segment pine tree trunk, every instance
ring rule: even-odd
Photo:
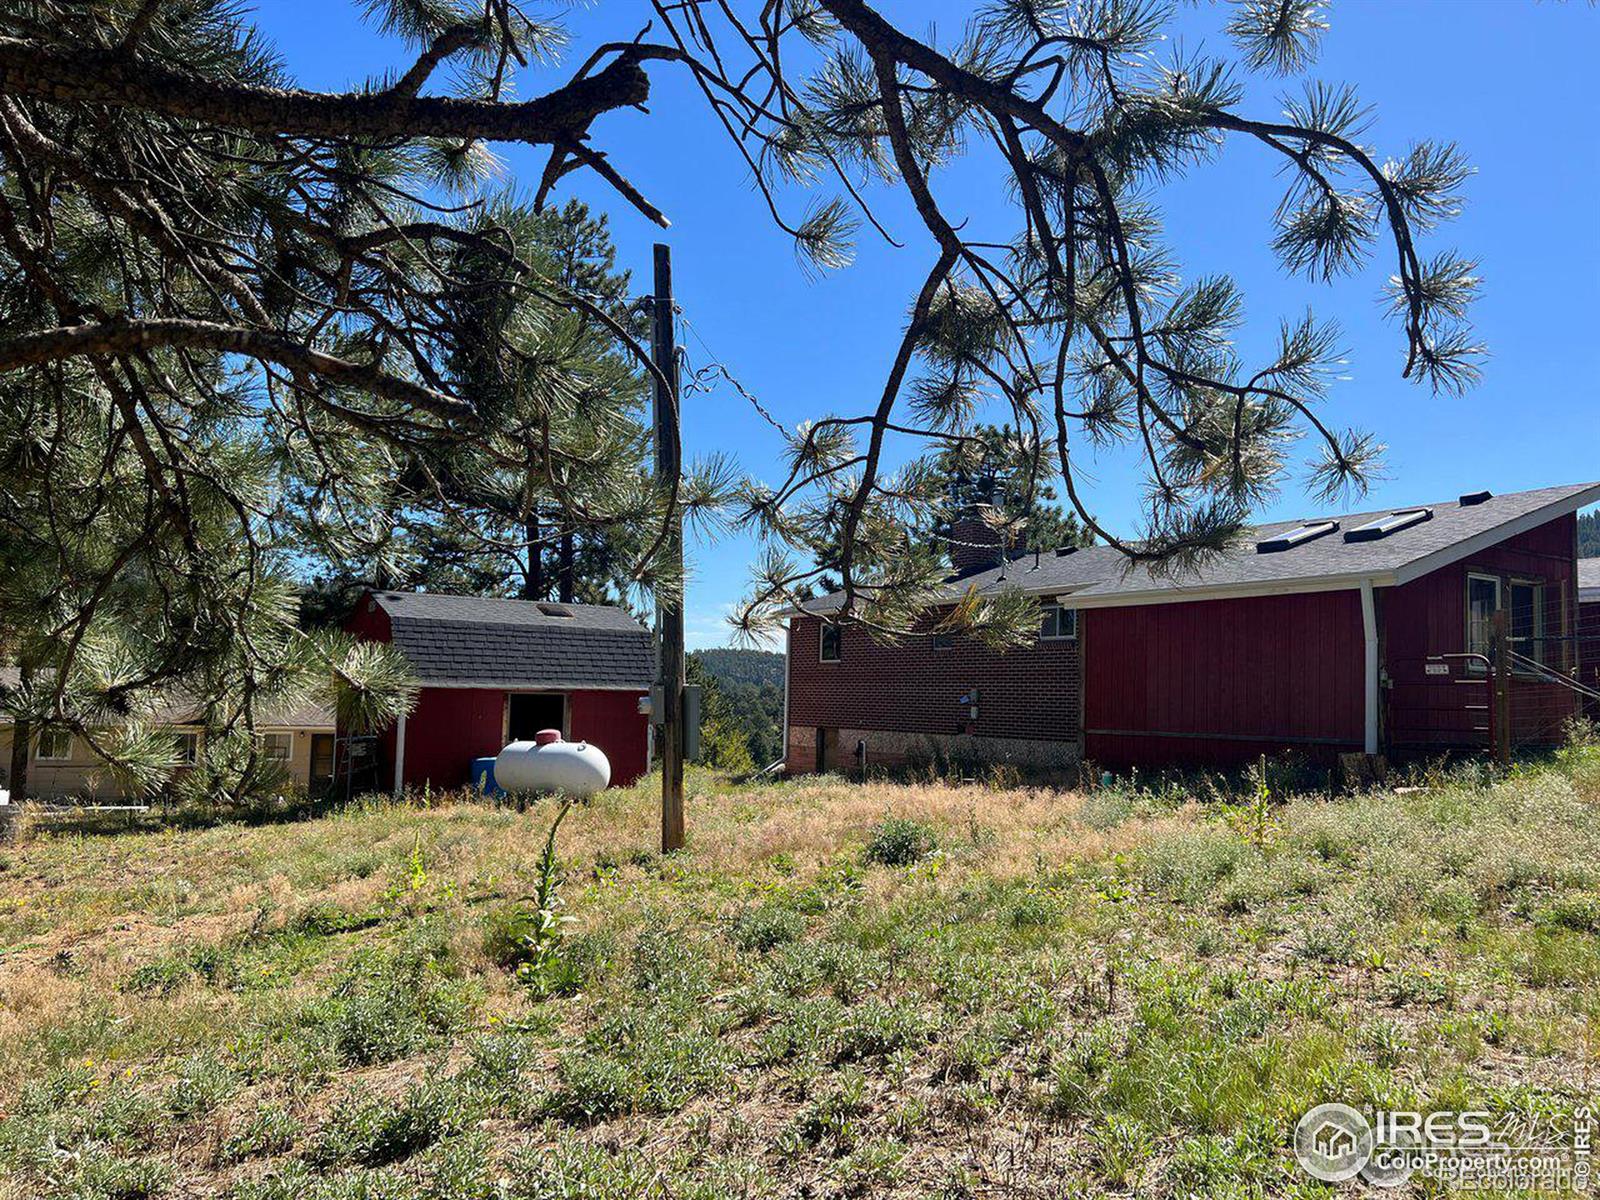
[[[31,733],[30,723],[24,719],[17,719],[14,724],[8,780],[12,803],[20,803],[25,797],[28,784],[28,751]]]
[[[575,589],[574,536],[570,531],[562,535],[560,543],[559,588],[559,598],[561,603],[573,603]]]
[[[539,517],[536,512],[530,512],[525,523],[525,539],[527,543],[527,561],[520,598],[524,600],[542,600],[545,595],[542,548],[539,543],[541,533]]]

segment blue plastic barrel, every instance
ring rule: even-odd
[[[499,798],[507,794],[497,784],[495,778],[495,757],[482,757],[472,760],[470,777],[472,789],[489,798]]]

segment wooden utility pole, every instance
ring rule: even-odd
[[[674,509],[667,538],[665,572],[672,584],[672,594],[657,599],[659,726],[663,774],[661,840],[663,853],[682,848],[686,842],[683,794],[685,741],[683,715],[683,695],[685,684],[685,650],[682,525],[681,510]],[[654,245],[653,358],[659,376],[654,383],[654,425],[658,484],[668,495],[676,494],[681,478],[682,451],[670,249],[666,244]]]
[[[1511,647],[1509,635],[1509,614],[1503,607],[1495,611],[1492,617],[1494,749],[1497,760],[1504,765],[1509,765],[1511,760],[1512,727],[1510,707],[1511,683]]]

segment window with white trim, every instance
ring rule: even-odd
[[[267,733],[262,736],[262,744],[263,756],[269,761],[287,765],[291,759],[293,737],[292,733],[283,732]]]
[[[1077,609],[1053,604],[1043,606],[1041,622],[1040,640],[1074,640],[1077,635]]]
[[[37,743],[36,760],[42,762],[60,762],[69,761],[72,756],[73,739],[70,731],[61,728],[45,727],[40,730]]]
[[[820,626],[819,641],[819,659],[823,662],[840,662],[842,657],[842,627],[836,624],[825,622]]]
[[[181,766],[194,766],[198,761],[200,742],[200,736],[198,732],[192,731],[174,731],[173,738],[177,762]]]

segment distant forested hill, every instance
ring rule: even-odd
[[[713,678],[726,705],[727,716],[746,735],[752,760],[759,767],[776,760],[782,753],[782,715],[784,660],[782,654],[748,649],[719,648],[695,651],[689,655],[704,673]]]
[[[1580,515],[1578,519],[1578,557],[1600,557],[1600,512],[1591,512]]]

